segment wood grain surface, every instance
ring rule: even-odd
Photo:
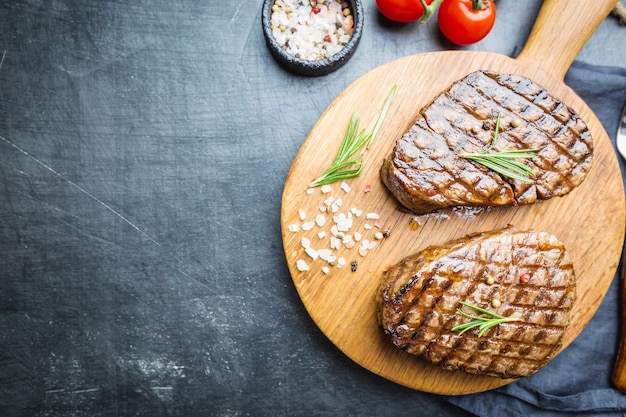
[[[626,309],[622,308],[621,317],[620,342],[617,357],[615,361],[612,377],[612,381],[615,387],[621,391],[621,392],[626,394]],[[622,284],[622,300],[626,300],[626,288]],[[626,261],[626,252],[622,252],[622,264],[624,265]],[[626,282],[626,269],[622,278],[622,282]]]
[[[282,203],[281,222],[285,255],[296,288],[309,314],[325,335],[352,360],[374,373],[403,385],[427,392],[456,395],[483,391],[507,384],[512,381],[442,370],[393,346],[380,329],[376,313],[379,285],[385,268],[406,256],[433,244],[439,244],[471,233],[501,228],[511,224],[520,229],[543,230],[554,234],[562,241],[572,256],[577,277],[577,299],[572,311],[571,325],[564,336],[563,349],[580,333],[598,308],[616,271],[623,243],[626,212],[620,170],[610,141],[600,122],[590,109],[562,80],[576,53],[611,8],[613,1],[600,1],[594,13],[579,14],[581,9],[560,1],[546,1],[525,48],[517,59],[486,52],[447,51],[409,56],[386,64],[363,75],[337,96],[311,130],[295,159],[285,184]],[[566,196],[523,207],[497,208],[476,213],[449,209],[436,214],[417,217],[402,209],[380,181],[378,171],[384,157],[391,151],[395,141],[412,123],[420,109],[454,81],[475,70],[492,70],[526,76],[545,88],[553,95],[573,108],[586,122],[595,142],[593,167],[583,184]],[[357,247],[335,251],[349,263],[342,268],[332,267],[327,275],[321,270],[326,263],[319,259],[312,261],[304,252],[301,239],[305,236],[316,250],[328,246],[328,237],[319,238],[318,231],[330,231],[330,214],[326,213],[326,225],[308,230],[290,231],[289,226],[315,220],[329,195],[342,201],[337,213],[346,213],[353,208],[364,211],[360,217],[355,216],[352,231],[360,231],[365,239],[374,240],[375,225],[371,231],[365,225],[374,225],[374,220],[366,220],[366,212],[378,213],[381,227],[392,233],[364,256],[359,255]],[[360,176],[347,182],[352,190],[345,192],[335,183],[330,193],[324,195],[319,188],[308,194],[306,185],[327,168],[335,155],[350,117],[355,112],[361,119],[364,127],[371,130],[388,93],[394,85],[398,86],[397,94],[375,144],[365,154],[365,166]],[[568,51],[558,51],[554,47],[562,38],[571,46]],[[309,271],[300,271],[296,264],[301,259],[308,263]],[[349,266],[352,260],[358,261],[357,271],[353,272]]]

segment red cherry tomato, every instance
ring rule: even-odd
[[[392,21],[406,23],[419,19],[424,14],[424,10],[419,0],[376,0],[376,4],[378,9],[383,16]],[[433,0],[426,0],[426,4],[430,5]]]
[[[491,30],[494,24],[496,17],[496,9],[494,1],[480,0],[444,0],[440,6],[438,12],[438,26],[445,37],[453,43],[460,45],[468,45],[482,40]],[[482,8],[476,10],[473,3],[482,4]]]

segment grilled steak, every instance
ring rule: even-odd
[[[582,182],[591,167],[593,147],[591,135],[582,119],[569,107],[550,95],[546,90],[524,77],[479,70],[456,82],[421,110],[415,122],[397,142],[390,156],[384,161],[380,171],[382,180],[403,206],[419,215],[454,206],[504,206],[530,204],[542,199],[565,195]],[[541,148],[533,158],[523,161],[536,175],[530,184],[504,177],[476,162],[466,159],[462,154],[482,152],[492,143],[498,113],[501,117],[499,132],[494,150]]]
[[[562,336],[569,323],[569,316],[575,297],[575,280],[573,267],[569,256],[557,238],[546,232],[518,231],[512,227],[500,230],[473,235],[441,245],[430,247],[401,261],[385,273],[381,292],[380,319],[384,332],[389,335],[396,346],[446,369],[505,378],[517,378],[534,374],[548,362],[560,348]],[[457,309],[481,317],[490,317],[473,309],[473,305],[514,320],[498,324],[479,336],[480,330],[474,327],[464,333],[453,327],[473,321],[459,313]]]

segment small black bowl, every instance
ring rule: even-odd
[[[268,47],[275,60],[288,71],[294,74],[304,76],[321,76],[326,75],[342,67],[353,55],[359,43],[362,33],[364,22],[364,14],[361,0],[346,0],[350,5],[354,21],[354,31],[348,43],[338,52],[328,58],[317,60],[306,60],[295,57],[284,50],[275,39],[270,26],[272,9],[275,0],[264,0],[262,12],[262,25],[265,38]]]

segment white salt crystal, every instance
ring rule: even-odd
[[[308,271],[309,269],[309,267],[305,261],[301,259],[299,259],[296,264],[299,271]]]

